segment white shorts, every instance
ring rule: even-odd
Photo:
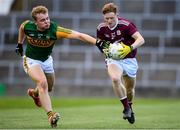
[[[41,67],[45,74],[46,73],[54,73],[53,63],[53,59],[50,55],[49,58],[45,61],[43,62],[39,60],[35,60],[25,56],[23,58],[23,67],[25,72],[27,73],[29,68],[32,66],[37,65],[37,64],[41,66]]]
[[[123,75],[128,75],[130,77],[136,77],[136,75],[138,68],[138,64],[136,58],[128,58],[121,60],[114,60],[110,58],[106,59],[105,60],[105,61],[107,65],[111,64],[115,64],[116,65],[123,70]]]

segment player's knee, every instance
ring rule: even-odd
[[[130,95],[134,94],[134,89],[130,88],[128,89],[126,89],[128,95]]]
[[[121,79],[119,77],[113,76],[112,75],[111,79],[113,83],[117,83],[121,82]]]
[[[128,89],[127,92],[127,94],[132,94],[132,90]]]
[[[42,79],[43,80],[41,80],[37,83],[38,89],[40,92],[48,91],[47,90],[48,88],[47,81]]]
[[[112,83],[113,82],[115,83],[118,82],[118,78],[115,76],[111,76]]]
[[[38,86],[44,87],[48,85],[47,84],[46,80],[42,80],[44,79],[40,80],[38,83]]]

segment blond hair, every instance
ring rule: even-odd
[[[118,7],[113,3],[107,3],[109,4],[105,4],[102,9],[102,13],[104,14],[108,13],[113,12],[116,14],[118,10]]]
[[[31,14],[32,18],[35,20],[36,20],[36,15],[40,13],[44,14],[48,13],[48,9],[44,6],[40,5],[41,6],[37,6],[32,9]]]

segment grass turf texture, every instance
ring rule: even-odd
[[[52,98],[52,101],[55,111],[60,112],[61,116],[57,129],[180,129],[180,99],[136,99],[134,105],[134,109],[136,117],[136,121],[133,125],[122,119],[122,112],[123,108],[119,101],[115,98]],[[47,121],[47,117],[43,109],[38,108],[35,106],[30,98],[14,98],[16,97],[11,98],[1,97],[0,100],[0,129],[47,129],[51,128]]]

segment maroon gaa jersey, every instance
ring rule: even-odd
[[[97,28],[97,38],[111,42],[111,43],[120,42],[122,41],[124,44],[129,45],[133,44],[135,40],[132,36],[137,30],[136,26],[131,22],[123,18],[119,17],[118,19],[118,23],[113,28],[109,28],[106,24],[107,23],[100,23]],[[133,51],[128,54],[125,58],[134,58],[136,56],[137,50],[138,49],[134,49]]]

